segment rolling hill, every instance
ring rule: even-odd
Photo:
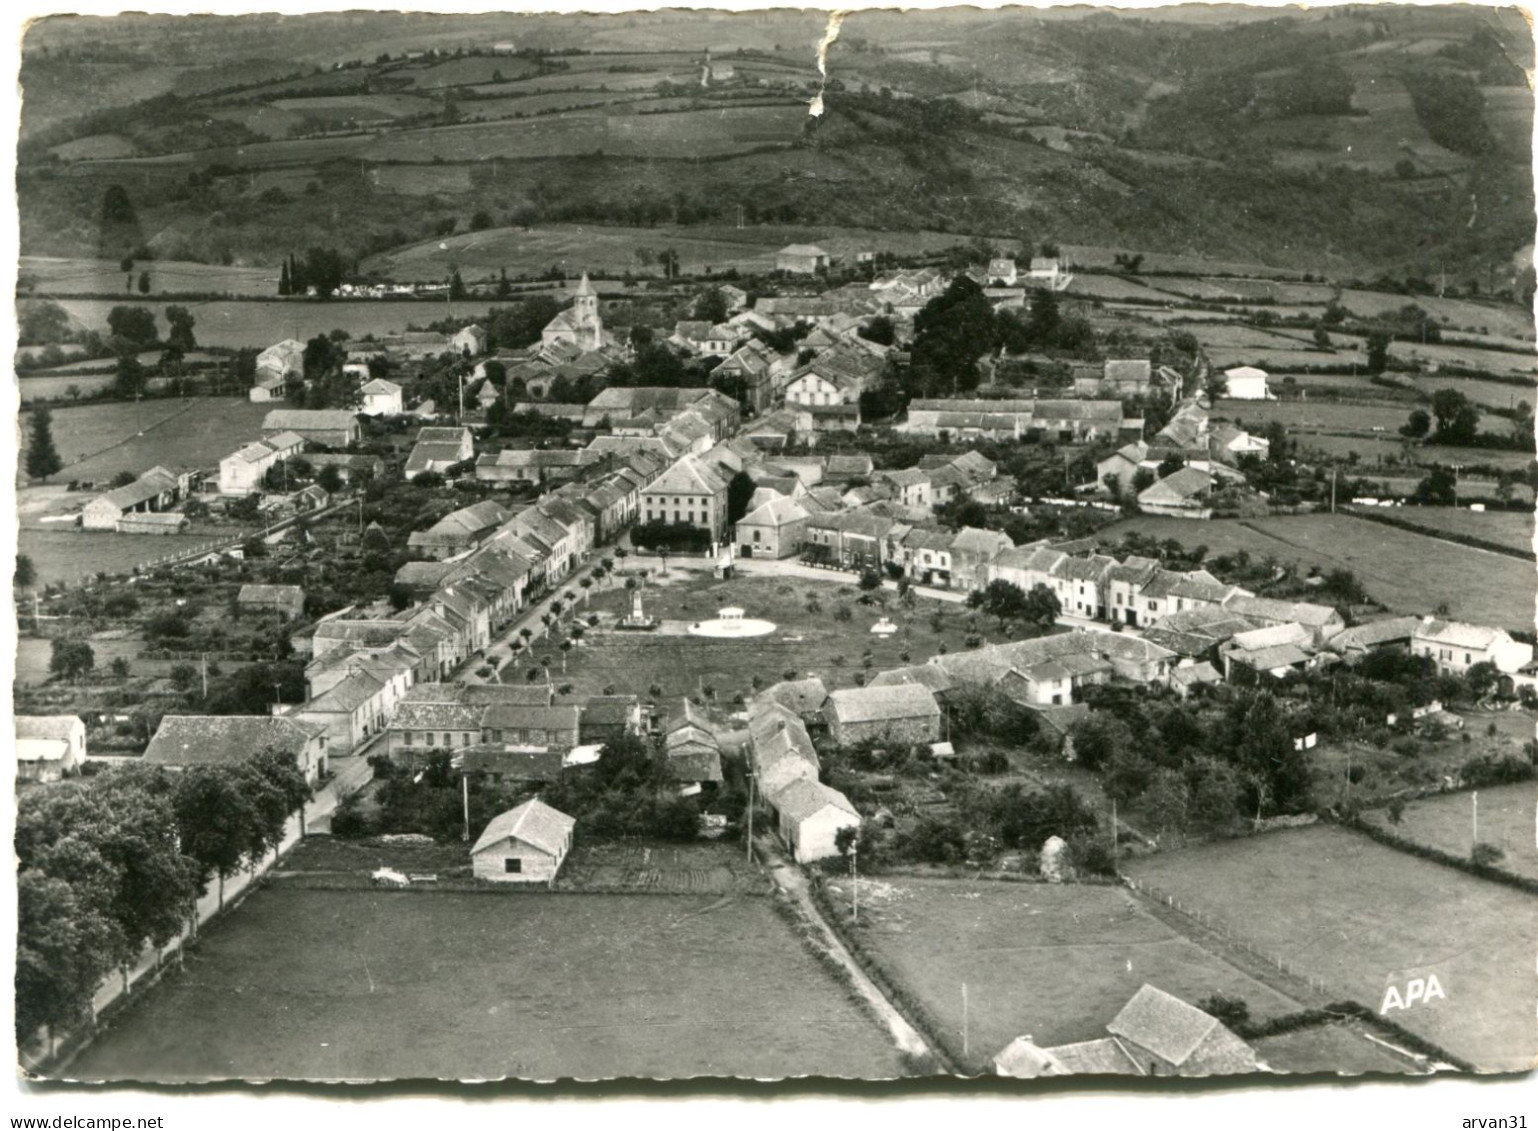
[[[362,13],[188,21],[173,17],[51,18],[32,25],[24,45],[19,190],[24,255],[126,254],[101,245],[98,216],[108,186],[123,185],[137,209],[144,248],[158,257],[269,265],[293,248],[340,243],[355,260],[472,229],[558,223],[644,227],[744,223],[944,231],[1235,258],[1360,279],[1380,273],[1511,278],[1515,256],[1532,243],[1530,36],[1515,10],[1344,6],[1296,12],[1170,9],[1121,15],[1084,9],[852,13],[829,50],[825,85],[813,51],[825,25],[816,12],[441,17]],[[806,113],[820,91],[824,114]],[[700,80],[707,50],[712,82]]]

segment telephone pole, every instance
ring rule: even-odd
[[[747,830],[747,861],[750,865],[752,861],[753,839],[754,787],[755,781],[755,775],[751,772],[747,773],[748,785]]]

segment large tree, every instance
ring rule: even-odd
[[[1474,442],[1477,434],[1479,419],[1479,408],[1461,391],[1451,388],[1436,390],[1432,397],[1431,406],[1437,426],[1433,441],[1441,444],[1464,445]]]
[[[954,280],[945,292],[931,300],[915,317],[915,338],[912,353],[912,369],[921,386],[917,391],[924,395],[940,390],[953,393],[974,389],[978,383],[977,360],[996,346],[998,334],[995,315],[991,304],[978,284],[968,276],[962,274]]]
[[[27,475],[34,479],[46,480],[64,468],[63,461],[55,445],[51,428],[52,420],[51,411],[42,406],[32,413],[29,442],[25,462]]]
[[[108,326],[110,335],[117,339],[118,348],[147,349],[157,344],[158,336],[154,314],[147,307],[135,305],[117,305],[108,312]]]
[[[107,259],[118,259],[122,256],[135,254],[143,244],[143,233],[133,204],[125,188],[117,184],[108,186],[103,195],[99,216],[98,239],[98,256]]]
[[[182,354],[192,353],[198,346],[193,332],[196,319],[186,307],[174,305],[165,308],[165,317],[168,325],[167,344],[170,348],[180,350]]]

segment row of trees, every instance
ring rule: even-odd
[[[148,946],[165,946],[189,920],[196,927],[195,902],[217,876],[222,904],[223,881],[246,865],[252,867],[280,844],[288,817],[310,798],[309,787],[291,755],[268,750],[237,764],[197,767],[178,774],[143,766],[116,769],[89,781],[27,792],[19,800],[15,841],[18,869],[18,922],[15,1029],[18,1040],[26,1040],[43,1025],[53,1030],[78,1023],[88,1015],[93,997],[111,972],[126,973]]]

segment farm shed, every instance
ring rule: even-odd
[[[831,735],[839,746],[849,746],[868,739],[914,743],[931,743],[941,739],[941,710],[930,688],[918,684],[899,685],[838,690],[830,694],[825,712]]]
[[[534,798],[492,819],[471,849],[473,873],[477,878],[497,882],[553,882],[572,844],[575,819]]]
[[[839,829],[860,827],[861,817],[843,793],[814,780],[798,777],[769,799],[778,814],[778,832],[797,862],[807,862],[837,855],[836,839]]]
[[[185,515],[178,513],[135,513],[124,515],[117,524],[117,532],[123,534],[168,535],[184,533],[190,525],[190,521]]]

